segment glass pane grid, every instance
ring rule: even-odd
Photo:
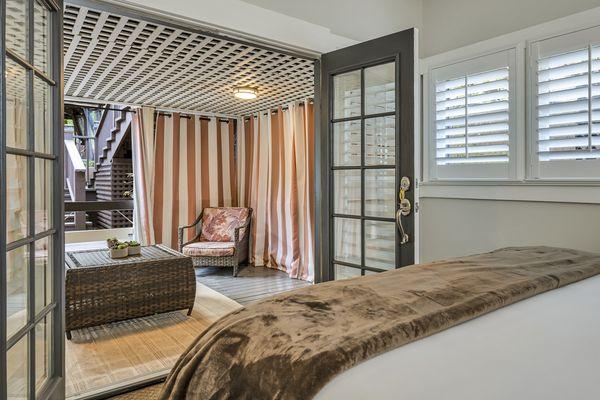
[[[379,272],[395,267],[395,224],[394,215],[396,204],[395,188],[396,160],[396,75],[395,61],[364,68],[333,76],[333,107],[331,119],[332,166],[333,192],[332,196],[333,254],[333,279],[340,279],[367,273]],[[379,228],[383,229],[382,233],[377,232]],[[390,245],[384,248],[381,243]]]
[[[5,215],[6,223],[3,240],[7,247],[6,268],[2,273],[7,285],[6,298],[2,299],[7,312],[7,336],[4,345],[7,367],[3,374],[0,396],[17,399],[34,398],[51,376],[53,332],[52,325],[57,303],[53,296],[54,240],[52,205],[55,160],[53,138],[53,118],[52,109],[57,97],[54,87],[51,44],[57,27],[53,14],[59,9],[50,10],[45,3],[34,0],[6,0],[6,37],[5,74],[2,78],[6,80],[5,104],[6,114],[6,146],[3,150],[6,155],[7,179],[1,194],[6,198],[6,209],[0,211]]]

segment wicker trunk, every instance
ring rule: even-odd
[[[189,316],[193,308],[195,298],[196,284],[194,269],[190,258],[162,245],[142,247],[140,256],[133,256],[118,260],[109,259],[108,250],[82,251],[66,253],[66,325],[67,339],[71,338],[70,330],[176,310],[187,309]]]

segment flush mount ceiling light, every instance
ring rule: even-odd
[[[234,87],[233,92],[235,97],[242,99],[253,99],[257,98],[257,89],[250,87]]]

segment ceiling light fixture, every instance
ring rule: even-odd
[[[257,89],[250,87],[234,87],[233,92],[235,97],[248,100],[249,99],[253,99],[257,98]]]

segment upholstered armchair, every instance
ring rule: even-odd
[[[178,228],[178,237],[179,249],[183,254],[191,257],[194,266],[222,266],[233,267],[233,276],[237,276],[240,264],[248,260],[249,248],[250,227],[252,212],[252,208],[230,207],[222,207],[214,208],[210,207],[204,209],[192,224],[184,226]],[[184,229],[195,228],[197,233],[193,239],[184,243]]]

